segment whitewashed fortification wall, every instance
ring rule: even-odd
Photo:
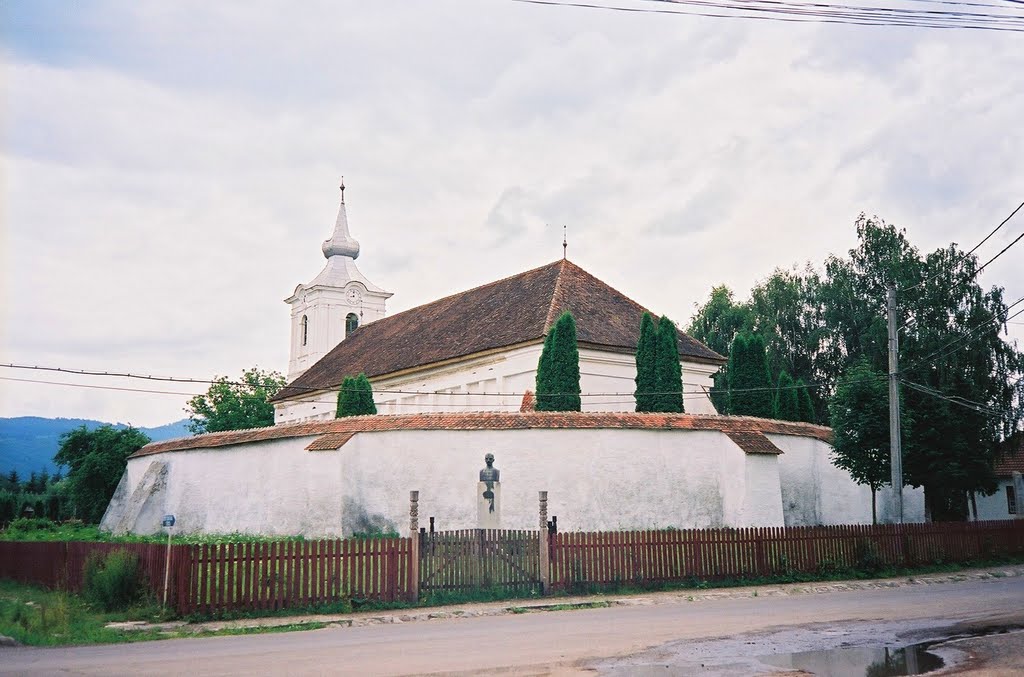
[[[502,481],[502,527],[536,528],[538,490],[549,491],[549,514],[558,516],[561,530],[779,526],[797,524],[871,522],[870,493],[828,462],[829,445],[815,438],[772,434],[769,438],[786,453],[780,455],[747,453],[720,430],[600,429],[544,429],[494,430],[392,430],[359,432],[336,450],[306,451],[315,434],[219,447],[164,452],[133,457],[103,523],[106,529],[150,533],[158,530],[159,514],[174,513],[181,532],[340,536],[368,530],[407,530],[409,490],[419,490],[421,524],[434,515],[438,529],[475,528],[476,477],[486,452],[495,454]],[[139,483],[153,463],[166,465],[166,486],[151,492]],[[916,492],[908,489],[908,504],[917,506]],[[924,518],[914,508],[910,519]]]

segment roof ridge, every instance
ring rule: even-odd
[[[560,269],[556,278],[550,302],[543,329],[543,334],[546,336],[554,320],[553,315],[558,304],[559,292],[562,285],[562,280],[565,270],[565,265],[569,261],[564,258],[557,263]]]
[[[557,261],[511,275],[470,288],[451,293],[451,294],[438,298],[381,318],[374,322],[379,322],[390,319],[399,317],[411,312],[460,296],[495,285],[545,269],[561,263],[561,260]]]

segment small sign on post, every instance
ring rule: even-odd
[[[169,576],[171,549],[171,530],[174,526],[176,521],[174,514],[168,514],[163,517],[161,524],[165,529],[166,527],[168,536],[165,564],[164,589],[163,594],[163,606],[166,607],[168,594],[169,582]]]

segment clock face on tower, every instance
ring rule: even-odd
[[[347,289],[346,294],[346,299],[349,304],[353,306],[361,304],[362,298],[362,293],[358,288],[353,286]]]

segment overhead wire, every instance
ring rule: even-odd
[[[215,384],[222,383],[229,385],[244,386],[252,385],[243,381],[233,381],[226,378],[206,379],[186,377],[158,376],[118,372],[10,363],[0,364],[0,368],[52,372],[83,376],[122,378],[163,382]],[[412,396],[427,395],[469,397],[476,396],[499,397],[524,397],[526,392],[493,391],[489,392],[447,391],[443,389],[431,390],[418,390],[374,388],[374,393]],[[791,389],[829,387],[830,383],[811,382],[798,385],[716,389],[712,387],[712,392],[731,393],[776,391]],[[679,394],[685,397],[707,397],[705,390],[686,390],[685,388],[681,391],[661,391],[649,393],[653,395],[672,395]],[[580,397],[631,397],[636,393],[630,392],[579,392]],[[327,390],[338,392],[340,388],[331,387],[283,386],[279,392],[283,392],[288,389],[306,392],[321,392]],[[551,393],[552,396],[576,393]],[[184,395],[193,395],[193,393],[177,393]],[[59,386],[62,382],[53,382]]]
[[[969,260],[971,256],[1019,212],[1024,206],[1024,200],[1019,205],[979,242],[960,259],[954,266],[953,272],[956,272],[963,264]],[[899,290],[897,291],[904,292],[911,291],[918,288],[939,277],[947,275],[949,271],[940,271],[925,279],[911,286]],[[968,282],[978,275],[982,269],[1001,255],[1021,238],[1019,237],[1015,241],[981,267],[975,270],[974,274],[963,282]],[[914,320],[910,320],[905,326]]]
[[[1000,417],[1004,416],[1004,412],[1001,412],[981,403],[958,396],[951,396],[929,387],[905,379],[901,379],[902,384],[912,389],[922,393],[948,401],[951,403],[991,416],[996,416]]]
[[[823,3],[796,5],[792,3],[775,3],[781,6],[771,6],[768,0],[748,0],[742,4],[696,0],[645,0],[677,6],[673,9],[629,6],[565,0],[512,0],[527,4],[595,9],[632,13],[672,14],[718,18],[727,18],[797,23],[840,24],[858,26],[882,26],[945,29],[961,29],[1018,32],[1024,31],[1023,17],[1015,14],[989,14],[977,12],[940,12],[933,10],[901,10],[893,8],[875,7],[849,9]],[[1004,8],[1011,13],[1015,8]]]
[[[958,337],[924,357],[918,360],[908,367],[901,368],[901,372],[912,371],[923,365],[923,364],[948,355],[947,349],[952,348],[966,340],[973,337],[974,333],[1001,319],[997,316],[993,316],[970,327],[965,334]],[[1005,310],[1008,311],[1024,301],[1024,297],[1022,297],[1006,307]],[[1010,315],[1002,322],[1007,322],[1024,312],[1024,308],[1011,315]]]

